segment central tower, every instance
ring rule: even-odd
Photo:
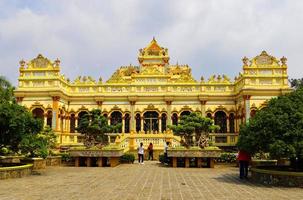
[[[160,47],[155,39],[154,37],[148,46],[144,48],[139,50],[139,54],[138,59],[140,66],[140,71],[144,71],[146,67],[147,68],[151,67],[153,68],[157,68],[160,72],[165,73],[167,68],[169,64],[169,60],[168,49],[166,48]]]

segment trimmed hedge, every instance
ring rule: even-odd
[[[134,163],[135,159],[135,155],[131,153],[125,153],[124,155],[120,157],[120,162],[123,163]]]

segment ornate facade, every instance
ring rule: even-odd
[[[221,126],[220,131],[211,135],[213,141],[223,146],[235,144],[240,125],[249,119],[256,111],[266,106],[266,101],[273,97],[289,92],[286,58],[278,59],[269,55],[264,51],[259,55],[251,59],[243,58],[243,69],[233,81],[225,75],[214,75],[207,79],[195,80],[191,73],[191,68],[187,65],[170,65],[168,50],[158,45],[154,38],[147,47],[139,50],[139,66],[121,66],[105,83],[101,79],[95,80],[89,76],[77,77],[73,82],[60,73],[60,60],[51,61],[39,54],[36,58],[28,62],[20,61],[20,72],[18,88],[14,92],[19,103],[25,106],[33,112],[34,116],[44,119],[44,123],[52,127],[57,134],[60,143],[76,143],[78,134],[75,129],[79,120],[86,112],[95,108],[101,109],[103,115],[107,116],[109,124],[122,123],[121,133],[135,132],[139,133],[164,133],[167,129],[167,125],[178,123],[180,116],[195,112],[199,112],[203,115],[214,119],[215,123]]]

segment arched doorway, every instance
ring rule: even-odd
[[[253,118],[255,116],[256,112],[256,110],[251,110],[250,113],[250,117]]]
[[[139,132],[141,129],[141,117],[139,113],[137,113],[135,117],[136,125],[136,132]]]
[[[126,133],[130,133],[130,116],[127,112],[127,114],[125,114],[124,118],[125,122],[125,126],[124,131]]]
[[[122,123],[122,113],[118,111],[115,111],[111,113],[110,118],[110,125],[116,125],[120,123],[121,125]],[[117,131],[120,133],[122,132],[122,127]]]
[[[232,112],[229,116],[229,124],[230,128],[229,126],[230,129],[230,133],[235,133],[235,114],[233,113]]]
[[[88,112],[86,111],[82,111],[78,113],[78,122],[77,126],[78,128],[81,121],[81,119],[90,117],[88,116]]]
[[[36,118],[41,119],[44,124],[44,110],[40,108],[36,108],[32,110],[33,117]]]
[[[182,111],[180,115],[181,117],[186,115],[190,115],[192,113],[189,111]]]
[[[221,111],[217,111],[215,114],[215,125],[216,125],[220,126],[220,130],[216,131],[218,132],[221,133],[226,133],[227,131],[227,118],[225,112]]]
[[[161,132],[166,131],[166,127],[167,123],[166,125],[167,117],[167,116],[164,112],[161,116],[161,129],[163,131]]]
[[[159,131],[159,127],[158,123],[159,125],[158,113],[154,111],[148,111],[146,112],[145,112],[143,116],[144,116],[144,129],[145,133],[154,133]]]
[[[172,125],[178,125],[178,117],[177,113],[173,113],[172,118],[171,116],[172,120]]]
[[[70,117],[70,133],[75,133],[75,114],[71,114]]]
[[[52,111],[50,110],[48,111],[47,112],[47,127],[48,125],[51,129],[52,127]]]

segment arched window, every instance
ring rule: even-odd
[[[221,111],[217,111],[215,114],[215,124],[219,126],[220,126],[220,130],[219,130],[216,132],[222,133],[226,133],[227,131],[227,118],[225,112]]]
[[[141,117],[139,113],[137,113],[135,117],[136,123],[136,132],[139,132],[141,129]]]
[[[110,125],[117,125],[119,123],[123,124],[122,123],[122,113],[118,111],[115,111],[111,113],[110,118]],[[119,131],[121,134],[122,130],[123,129],[121,129],[117,131]]]
[[[52,127],[52,111],[49,110],[47,113],[47,124],[51,129]]]
[[[207,113],[206,117],[212,119],[212,114],[211,113]]]
[[[44,113],[43,109],[39,108],[36,108],[32,110],[32,115],[33,113],[34,118],[38,118],[42,120],[43,124],[44,122]]]
[[[146,112],[145,112],[143,116],[144,116],[144,129],[145,133],[154,133],[159,131],[159,127],[158,123],[159,125],[158,113],[154,111],[148,111]]]
[[[178,117],[177,113],[174,113],[171,118],[172,118],[172,125],[178,125]]]
[[[251,119],[252,118],[255,116],[256,112],[256,110],[251,110],[250,115]]]
[[[64,123],[64,115],[62,109],[60,112],[60,129],[63,133],[64,129],[64,125],[63,127]]]
[[[235,117],[234,113],[231,113],[229,116],[229,123],[230,133],[235,133]]]
[[[83,117],[88,117],[87,113],[88,115],[88,112],[86,111],[80,111],[82,112],[78,113],[78,122],[77,126],[79,126],[81,119],[85,118]]]
[[[125,114],[124,118],[125,122],[125,130],[124,128],[125,133],[130,133],[130,115],[129,114]]]
[[[189,111],[182,111],[180,115],[181,117],[185,115],[190,115],[191,112]]]
[[[75,133],[75,114],[71,114],[70,119],[70,133]]]
[[[165,131],[166,131],[166,127],[167,123],[166,125],[167,116],[164,112],[161,116],[161,128],[162,132]]]

